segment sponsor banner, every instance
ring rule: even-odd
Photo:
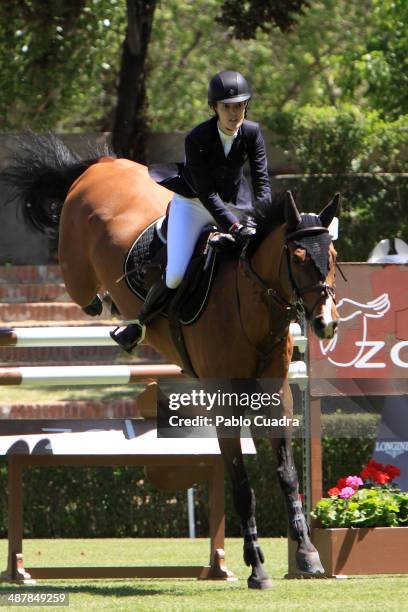
[[[404,491],[408,491],[408,397],[405,396],[401,397],[388,397],[384,398],[384,404],[381,421],[378,428],[377,437],[373,457],[377,461],[384,464],[392,464],[400,468],[402,474],[395,479],[395,483]]]
[[[337,395],[371,395],[408,394],[408,264],[377,264],[343,263],[341,267],[346,277],[347,283],[338,272],[336,276],[336,293],[340,322],[338,334],[332,340],[320,341],[310,334],[310,360],[311,392],[312,396]]]

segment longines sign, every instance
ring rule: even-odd
[[[314,338],[310,338],[310,359],[311,391],[312,395],[335,395],[339,394],[358,395],[408,394],[408,264],[364,264],[350,263],[341,265],[348,282],[345,282],[338,273],[336,280],[336,292],[340,322],[339,331],[336,337],[329,341],[319,341]]]

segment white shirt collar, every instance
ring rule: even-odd
[[[234,134],[230,135],[229,135],[225,133],[220,129],[219,122],[217,122],[217,128],[222,142],[231,142],[235,139],[238,134],[239,128],[238,128]]]

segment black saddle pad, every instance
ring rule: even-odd
[[[206,252],[205,248],[209,233],[215,229],[207,226],[198,241],[194,255],[183,280],[169,308],[176,308],[179,313],[179,320],[184,326],[194,323],[204,311],[210,292],[212,283],[216,272],[219,256],[212,248]],[[132,246],[127,255],[124,266],[124,273],[126,282],[130,290],[138,297],[144,301],[150,287],[165,270],[167,262],[167,249],[156,229],[156,221],[144,230]],[[167,315],[167,310],[161,314]]]

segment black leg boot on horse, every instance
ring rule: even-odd
[[[130,324],[121,331],[119,327],[112,332],[110,332],[110,336],[120,345],[122,349],[129,353],[139,344],[144,340],[146,330],[146,326],[159,312],[163,310],[174,294],[176,290],[168,288],[163,277],[162,277],[152,285],[149,290],[139,316],[135,323]]]
[[[272,441],[276,444],[275,449],[277,453],[278,465],[277,472],[280,485],[283,492],[288,514],[289,524],[289,537],[298,543],[296,555],[296,565],[301,574],[306,577],[319,577],[324,576],[325,572],[320,560],[319,554],[310,539],[310,531],[302,509],[302,503],[299,497],[299,489],[297,472],[294,463],[291,442],[285,437]]]
[[[241,522],[244,539],[244,548],[243,553],[244,561],[247,566],[251,566],[252,570],[247,582],[248,588],[259,589],[266,589],[272,587],[272,582],[263,566],[264,560],[264,556],[257,540],[257,531],[255,515],[255,495],[253,490],[250,486],[242,455],[240,439],[219,437],[219,443],[224,462],[232,483],[234,506],[240,518]]]

